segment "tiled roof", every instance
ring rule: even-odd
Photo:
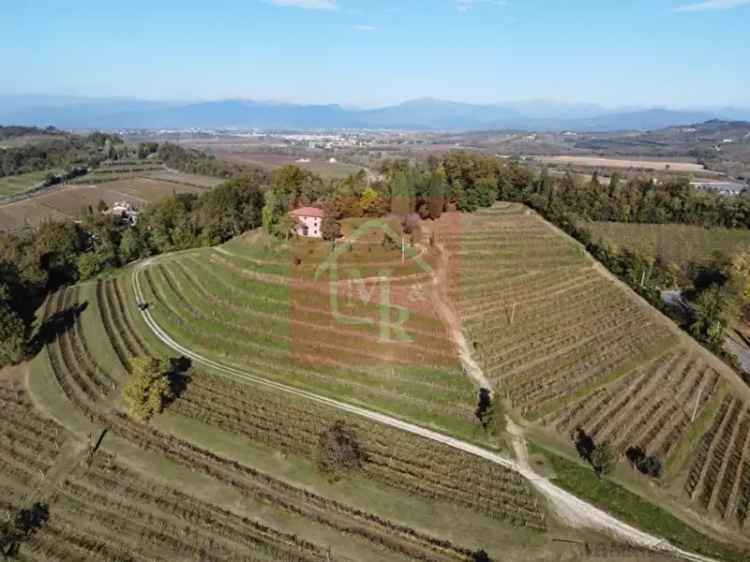
[[[303,216],[317,217],[321,218],[325,216],[325,212],[321,209],[312,207],[301,207],[290,212],[294,216],[305,217]]]

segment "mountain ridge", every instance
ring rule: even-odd
[[[528,131],[565,130],[581,132],[646,131],[707,121],[713,119],[750,120],[750,109],[734,108],[679,110],[658,107],[633,110],[609,110],[596,104],[535,100],[487,104],[450,101],[429,97],[407,100],[399,104],[372,109],[357,109],[345,108],[338,104],[300,104],[285,102],[240,99],[194,102],[164,102],[140,100],[136,98],[90,98],[71,96],[0,96],[0,123],[17,125],[46,126],[74,129],[177,129],[200,128],[281,129],[317,130],[322,129],[376,129],[438,131],[445,130],[482,130],[505,129]]]

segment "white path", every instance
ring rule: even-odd
[[[582,500],[535,473],[526,465],[465,441],[400,420],[396,418],[272,381],[214,361],[200,355],[174,341],[154,320],[148,308],[144,308],[141,312],[146,324],[163,343],[175,351],[197,362],[208,366],[227,377],[256,384],[276,391],[300,397],[432,440],[484,459],[515,471],[528,480],[551,504],[556,513],[569,524],[576,527],[598,530],[632,544],[673,553],[693,562],[719,562],[711,558],[687,552],[672,545],[663,539],[639,530],[621,521],[604,511]],[[133,286],[137,302],[144,303],[139,276],[141,270],[154,260],[147,260],[133,271]]]

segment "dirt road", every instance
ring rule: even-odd
[[[440,318],[447,328],[450,336],[457,348],[461,364],[465,373],[481,388],[486,388],[492,392],[492,387],[489,381],[485,376],[481,368],[474,358],[472,348],[466,339],[461,326],[461,320],[451,305],[448,295],[449,279],[449,268],[448,259],[444,247],[440,244],[436,244],[439,255],[433,276],[433,289],[430,294],[433,305]]]
[[[280,392],[300,397],[398,429],[432,440],[484,459],[517,472],[531,483],[539,493],[549,501],[553,510],[564,520],[573,526],[598,530],[631,544],[672,553],[694,562],[719,562],[713,559],[688,552],[674,546],[661,538],[648,534],[620,521],[606,512],[587,503],[530,470],[524,461],[519,462],[459,439],[386,415],[268,380],[206,358],[174,341],[156,322],[147,308],[140,311],[146,323],[156,336],[168,347],[198,363],[208,366],[218,374],[232,379],[255,384]],[[147,263],[135,268],[133,274],[133,287],[137,302],[145,302],[140,284],[139,273]]]

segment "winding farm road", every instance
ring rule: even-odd
[[[660,538],[639,530],[621,521],[604,511],[582,500],[535,473],[526,463],[511,459],[470,443],[390,416],[275,382],[211,360],[177,343],[157,324],[147,307],[140,311],[145,322],[159,340],[178,353],[198,363],[208,366],[226,377],[255,384],[280,392],[300,397],[446,445],[515,471],[528,480],[535,489],[548,500],[557,514],[571,526],[598,530],[631,544],[675,554],[693,562],[719,562],[714,559],[683,550]],[[133,276],[133,287],[137,303],[145,302],[140,283],[139,275],[142,269],[151,264],[153,260],[147,260],[134,269]]]

